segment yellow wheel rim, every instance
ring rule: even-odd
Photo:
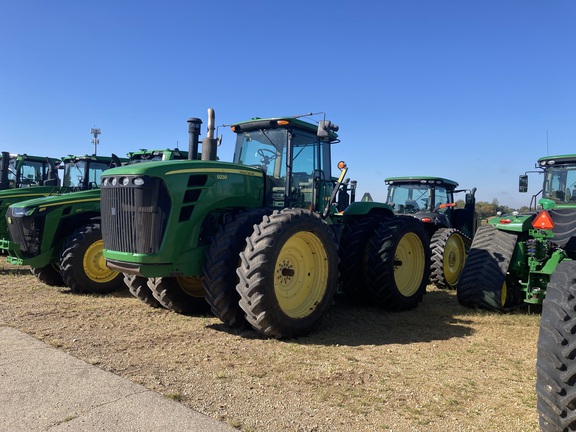
[[[500,306],[503,307],[505,306],[507,297],[507,286],[506,281],[504,281],[502,286],[501,293]]]
[[[423,244],[417,234],[411,233],[406,233],[400,240],[396,249],[395,254],[394,279],[398,290],[404,297],[409,297],[415,294],[421,285],[425,269],[425,256]]]
[[[274,272],[274,290],[278,304],[283,312],[291,318],[302,318],[311,314],[322,300],[326,292],[329,270],[327,253],[318,237],[309,232],[299,232],[290,238],[284,245],[279,253]]]
[[[464,264],[466,255],[464,242],[462,237],[458,234],[453,234],[447,240],[444,251],[443,264],[443,271],[446,282],[451,286],[455,286],[460,277]]]
[[[201,298],[205,297],[205,291],[202,285],[203,277],[188,276],[176,277],[179,286],[188,294],[193,297]]]
[[[103,240],[98,240],[90,245],[86,251],[83,258],[83,268],[88,278],[97,283],[106,283],[116,278],[119,273],[110,269],[106,265],[103,255]]]

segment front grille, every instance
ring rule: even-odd
[[[30,258],[39,254],[40,244],[44,227],[45,220],[44,216],[32,217],[33,216],[15,217],[13,215],[10,207],[7,214],[11,221],[8,225],[10,236],[13,242],[19,244],[21,252],[26,258]]]
[[[161,244],[171,206],[170,199],[166,187],[161,179],[157,178],[144,177],[144,185],[135,187],[130,180],[128,186],[123,186],[118,183],[113,186],[108,182],[104,181],[101,188],[101,198],[102,230],[105,249],[122,252],[149,254],[158,252]],[[126,177],[131,180],[131,175]]]

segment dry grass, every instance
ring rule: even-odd
[[[523,311],[505,315],[465,309],[458,305],[454,293],[430,288],[423,302],[415,311],[391,313],[372,308],[336,304],[321,326],[309,336],[287,341],[263,339],[253,332],[229,330],[214,317],[189,317],[149,307],[130,296],[127,291],[108,296],[74,295],[67,290],[44,286],[28,273],[6,265],[0,265],[0,324],[14,327],[86,361],[158,391],[192,408],[224,421],[244,431],[495,431],[538,431],[534,389],[536,345],[539,317]]]

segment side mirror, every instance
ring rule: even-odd
[[[319,121],[317,132],[317,137],[323,139],[327,139],[330,137],[330,133],[332,132],[336,132],[339,130],[339,126],[336,125],[326,120],[321,120],[323,121]]]
[[[528,190],[528,176],[526,175],[520,175],[519,178],[519,192],[522,193],[526,193]]]

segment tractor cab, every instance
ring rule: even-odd
[[[2,152],[0,172],[0,190],[19,188],[34,186],[58,186],[58,180],[57,167],[60,162],[60,159],[36,156],[31,156],[24,154],[11,154],[7,152]]]
[[[396,214],[407,214],[417,218],[424,223],[431,237],[438,228],[457,228],[471,238],[477,227],[477,217],[475,213],[475,187],[471,190],[456,190],[458,183],[452,180],[438,177],[396,177],[384,179],[388,187],[387,204],[391,206]],[[457,208],[455,194],[461,192],[466,192],[464,208]]]
[[[576,208],[576,155],[561,155],[557,156],[542,157],[537,162],[537,167],[544,176],[543,186],[541,191],[542,195],[538,203],[542,209],[567,208]],[[528,186],[528,175],[520,175],[519,192],[527,192]],[[538,194],[532,197],[531,205],[536,201]]]
[[[339,128],[328,121],[321,121],[317,128],[313,125],[295,118],[284,118],[264,119],[256,118],[249,121],[232,125],[232,131],[237,134],[234,158],[235,163],[251,166],[260,169],[265,175],[265,205],[277,208],[305,208],[320,212],[330,200],[336,181],[332,176],[331,155],[331,144],[339,142],[336,132]],[[347,200],[340,195],[339,201]]]
[[[99,188],[100,184],[100,178],[103,172],[110,168],[119,166],[129,161],[125,158],[119,158],[115,155],[109,156],[98,156],[94,155],[76,156],[69,155],[62,158],[64,174],[63,177],[63,186],[75,190],[86,190]]]

